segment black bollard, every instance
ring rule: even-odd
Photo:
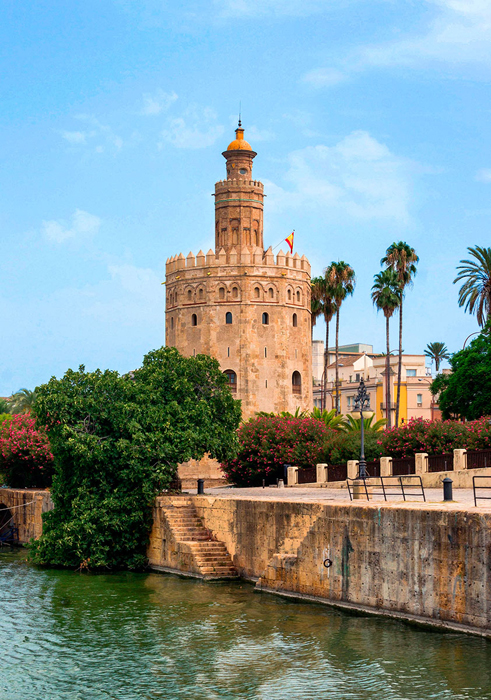
[[[198,479],[197,484],[197,495],[204,495],[204,479]]]
[[[266,484],[266,482],[264,478],[262,481],[262,485],[263,489],[265,488]]]
[[[443,479],[443,500],[446,501],[452,501],[453,499],[452,487],[453,481],[449,478],[447,477]]]

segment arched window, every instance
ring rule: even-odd
[[[301,299],[301,295],[300,291],[297,291],[296,294],[296,299],[297,303],[300,303]]]
[[[193,326],[197,326],[197,316],[196,314],[192,314],[191,321],[191,325]]]
[[[255,287],[254,292],[255,299],[260,297],[260,291],[259,287]]]
[[[293,327],[297,327],[298,324],[297,315],[295,312],[292,317],[292,321]]]
[[[269,314],[265,312],[262,315],[262,324],[265,325],[269,325]]]
[[[233,320],[232,319],[232,314],[231,312],[227,312],[225,318],[226,325],[227,324],[232,324]]]
[[[294,371],[292,375],[292,393],[295,394],[301,394],[301,376],[299,372],[298,371]]]
[[[219,299],[222,300],[225,298],[225,289],[222,287],[220,287],[219,292]]]
[[[232,289],[232,297],[235,299],[239,298],[238,297],[238,288],[234,286]]]
[[[236,393],[237,391],[237,377],[236,373],[232,370],[226,370],[222,373],[227,377],[228,383],[228,387],[232,393]]]
[[[172,316],[170,320],[170,325],[172,331],[174,328],[174,319]]]
[[[288,301],[291,301],[292,295],[291,289],[288,289],[287,294]]]
[[[268,291],[269,297],[271,299],[275,298],[274,297],[274,291],[272,287],[270,287]]]
[[[192,299],[192,291],[189,289],[187,292],[187,297],[188,301],[191,301]]]
[[[200,288],[199,291],[199,299],[202,300],[203,300],[204,294],[204,292],[202,288]]]

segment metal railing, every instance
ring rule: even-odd
[[[421,476],[417,475],[406,475],[397,477],[392,476],[386,477],[378,477],[378,483],[372,485],[369,480],[363,480],[364,490],[367,501],[369,501],[371,496],[373,501],[373,496],[382,496],[386,502],[389,497],[401,497],[405,502],[410,497],[418,498],[422,497],[423,501],[426,502],[425,494]],[[350,481],[355,481],[347,478],[347,484],[350,500],[354,500]],[[373,490],[380,485],[381,489],[380,491]]]
[[[316,483],[316,479],[317,477],[316,472],[316,468],[315,467],[311,468],[298,468],[298,484],[307,484]]]
[[[380,477],[380,460],[375,460],[371,461],[366,462],[366,468],[369,476],[372,477]]]
[[[473,488],[474,504],[477,508],[477,500],[491,500],[491,495],[487,496],[481,496],[477,494],[477,490],[486,490],[491,491],[491,476],[473,476]],[[488,485],[476,485],[476,480],[488,480]]]
[[[396,458],[392,458],[392,476],[396,476],[415,475],[415,458],[413,455],[412,457]]]
[[[491,449],[487,450],[467,450],[467,469],[482,468],[491,467]]]
[[[341,481],[345,481],[347,478],[347,463],[337,465],[329,465],[327,471],[327,476],[328,482]]]
[[[454,460],[453,453],[449,454],[433,455],[428,455],[428,472],[453,471],[454,467]]]

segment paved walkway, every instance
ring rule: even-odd
[[[282,500],[293,502],[312,502],[323,503],[327,502],[350,503],[349,495],[346,489],[296,487],[292,488],[265,487],[249,488],[221,487],[205,489],[205,495],[214,496],[225,498],[265,500],[273,501]],[[484,511],[489,513],[491,509],[491,500],[478,500],[478,507],[474,507],[474,498],[472,489],[453,489],[453,502],[443,502],[443,489],[425,489],[426,502],[416,495],[408,495],[406,502],[399,496],[390,496],[386,502],[387,506],[405,507],[438,508],[454,510]],[[373,495],[369,505],[385,503],[382,495]],[[355,505],[363,505],[368,503],[365,499],[352,502]],[[482,495],[491,497],[491,491],[483,492]],[[380,493],[380,487],[375,487],[375,491]],[[195,494],[195,489],[187,492]],[[415,494],[417,490],[411,490]]]

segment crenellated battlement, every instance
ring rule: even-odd
[[[232,186],[236,186],[238,187],[242,186],[251,187],[256,187],[264,191],[264,186],[262,182],[258,180],[248,180],[232,178],[234,179],[230,179],[220,180],[215,183],[215,188],[228,188]]]
[[[310,276],[311,266],[305,255],[299,256],[298,252],[293,255],[289,252],[285,253],[281,250],[274,256],[271,246],[265,251],[258,247],[254,248],[244,247],[239,248],[233,247],[228,251],[222,248],[216,253],[210,249],[207,254],[200,250],[196,256],[191,252],[186,257],[181,253],[166,260],[166,276],[176,272],[199,268],[225,266],[242,266],[255,265],[268,266],[304,271]]]

